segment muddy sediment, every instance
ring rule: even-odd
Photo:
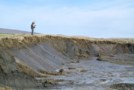
[[[118,83],[120,84],[115,84],[110,87],[118,90],[134,90],[134,83]]]
[[[15,87],[20,88],[36,88],[48,86],[55,86],[68,84],[69,85],[78,85],[76,84],[84,85],[84,82],[80,84],[81,81],[85,82],[86,84],[85,85],[88,85],[86,80],[83,80],[84,79],[92,78],[93,81],[96,76],[100,81],[95,80],[95,82],[89,84],[96,84],[100,82],[104,83],[111,79],[108,77],[114,77],[117,75],[113,75],[115,71],[113,69],[110,74],[109,70],[111,70],[112,69],[107,70],[101,71],[101,67],[105,67],[103,69],[107,68],[108,67],[114,68],[113,66],[116,64],[123,68],[124,67],[119,65],[123,64],[125,68],[129,64],[131,69],[123,69],[119,70],[119,74],[123,72],[123,70],[127,73],[128,70],[129,74],[124,74],[125,76],[129,78],[134,77],[132,74],[134,73],[134,72],[130,70],[133,70],[134,61],[134,40],[132,39],[106,39],[84,38],[69,37],[55,36],[48,36],[37,35],[33,36],[24,36],[8,37],[0,38],[0,84],[5,85],[5,86],[15,88]],[[78,80],[79,78],[82,81],[72,80],[70,80],[70,78],[64,76],[71,75],[73,76],[76,75]],[[112,76],[103,75],[107,77],[105,78],[107,79],[103,78],[101,79],[101,75],[103,77],[103,76],[102,72],[111,75]],[[76,74],[85,75],[84,77],[83,75],[82,80],[78,77],[80,76]],[[53,81],[56,77],[58,77],[63,78],[57,80]],[[112,62],[112,64],[104,65],[108,64],[104,62]],[[88,74],[90,75],[92,72],[91,76],[90,76],[84,74]],[[53,78],[49,78],[50,76],[54,76]],[[92,62],[91,67],[87,66],[91,64]],[[95,70],[96,68],[97,72],[91,70]],[[56,81],[60,84],[55,83],[55,81]],[[94,74],[100,74],[100,75],[96,75]],[[43,79],[48,79],[47,81]],[[86,67],[83,65],[87,65]],[[98,67],[100,64],[100,68]],[[84,63],[87,62],[88,64]],[[110,86],[108,85],[105,87]],[[41,79],[36,79],[39,78]],[[65,79],[68,78],[67,80]],[[114,79],[116,78],[111,78]]]

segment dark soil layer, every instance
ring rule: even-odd
[[[133,84],[127,83],[118,83],[120,84],[115,84],[110,87],[118,90],[134,90],[134,82]]]

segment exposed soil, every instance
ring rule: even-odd
[[[132,83],[118,83],[120,84],[115,84],[110,87],[113,88],[120,90],[134,90],[134,83],[130,84]]]
[[[26,35],[22,36],[18,36],[4,37],[0,39],[0,85],[6,87],[19,90],[42,90],[46,89],[55,90],[108,90],[119,89],[118,86],[121,87],[117,84],[123,83],[132,84],[134,83],[134,46],[133,39],[106,39],[84,38],[69,37],[53,36],[44,36],[40,35],[36,36],[31,36]],[[132,85],[122,85],[126,88]]]

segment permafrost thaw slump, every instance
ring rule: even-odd
[[[56,36],[48,36],[50,35],[44,36],[39,35],[37,36],[25,36],[7,37],[1,38],[0,43],[0,84],[1,88],[5,89],[8,88],[9,90],[15,88],[45,88],[46,84],[52,84],[56,85],[55,81],[48,81],[38,80],[37,77],[46,78],[50,76],[60,76],[61,73],[64,72],[67,74],[63,67],[69,67],[65,69],[72,70],[75,68],[71,67],[69,68],[70,63],[78,63],[82,61],[83,60],[92,60],[92,58],[99,60],[97,62],[103,63],[100,61],[106,61],[114,63],[121,64],[134,65],[134,40],[132,39],[105,39],[85,38],[70,37]],[[75,71],[86,72],[86,70],[83,70],[79,68]],[[61,71],[62,72],[57,72],[57,70]],[[104,79],[101,81],[105,81]],[[73,83],[72,81],[69,82]],[[132,73],[134,73],[133,70]]]

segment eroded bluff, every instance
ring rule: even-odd
[[[11,87],[39,87],[43,85],[41,83],[40,85],[36,79],[36,77],[40,77],[44,76],[48,74],[58,74],[54,71],[63,65],[70,62],[70,61],[86,59],[90,59],[91,57],[95,57],[99,60],[103,60],[117,63],[130,64],[134,64],[133,60],[134,58],[134,44],[133,40],[112,39],[105,39],[85,38],[68,37],[58,36],[48,36],[50,35],[44,36],[39,35],[37,36],[25,36],[9,37],[1,38],[0,41],[0,83],[1,87],[3,85]]]

